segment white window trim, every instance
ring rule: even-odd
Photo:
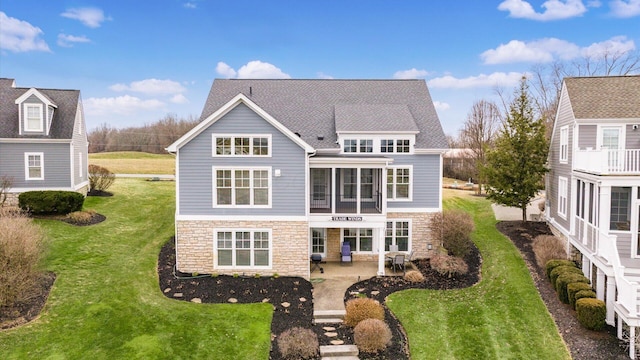
[[[214,167],[212,169],[212,179],[213,195],[212,204],[214,208],[272,208],[272,192],[273,188],[272,175],[272,167]],[[269,184],[268,191],[268,205],[253,205],[254,199],[253,172],[257,170],[260,171],[260,170],[268,172],[268,180]],[[246,205],[236,205],[235,170],[247,171],[250,171],[250,204]],[[232,204],[225,204],[221,205],[217,204],[217,184],[216,171],[219,170],[231,170],[231,188]]]
[[[25,180],[44,180],[44,153],[40,152],[27,152],[24,154],[25,164]],[[30,177],[29,174],[29,156],[39,156],[40,158],[40,164],[41,176],[39,177]]]
[[[568,138],[569,140],[569,131],[568,126],[564,126],[560,128],[560,145],[559,162],[563,164],[567,164],[568,162],[569,144]]]
[[[393,170],[393,194],[387,194],[387,202],[407,202],[412,201],[413,187],[413,165],[404,165],[402,166],[391,166],[387,168]],[[409,187],[408,192],[409,198],[398,198],[395,196],[396,192],[396,169],[409,169]],[[386,179],[386,169],[384,174]]]
[[[396,235],[396,222],[407,222],[408,228],[408,248],[407,252],[411,252],[412,248],[412,219],[408,218],[391,218],[386,220],[386,222],[392,222],[392,244],[397,244]],[[385,247],[386,241],[386,232],[387,228],[385,222],[385,228],[381,231],[384,231],[382,241],[381,248],[386,251]]]
[[[78,152],[78,157],[79,163],[78,161],[79,166],[79,170],[78,174],[79,178],[82,178],[83,176],[83,161],[82,152]]]
[[[568,178],[559,176],[558,179],[558,207],[557,211],[559,216],[566,220],[567,219],[568,199]],[[562,200],[564,197],[564,203]]]
[[[43,132],[44,130],[43,119],[43,104],[31,103],[24,103],[23,120],[23,127],[25,132]],[[28,126],[28,108],[31,108],[29,107],[34,107],[38,108],[39,118],[39,125],[38,129],[30,129]]]
[[[601,151],[602,147],[603,133],[605,129],[619,129],[619,149],[626,149],[626,126],[622,125],[608,125],[610,124],[604,125],[598,124],[597,129],[596,148]]]
[[[212,134],[212,157],[240,157],[244,158],[248,157],[263,158],[267,158],[272,157],[272,134]],[[268,155],[253,155],[253,142],[254,138],[268,138]],[[216,153],[217,138],[231,138],[231,154],[227,155],[220,155]],[[235,154],[235,138],[249,138],[249,154],[245,155],[239,155]]]
[[[272,229],[266,228],[214,228],[213,233],[214,269],[271,269],[273,265],[273,238]],[[265,266],[258,266],[254,265],[244,266],[240,266],[236,265],[236,232],[250,232],[251,236],[251,249],[250,247],[251,257],[250,257],[252,264],[255,258],[254,253],[254,234],[257,232],[267,232],[269,235],[269,245],[268,249],[269,253],[269,265]],[[232,266],[223,265],[221,266],[217,264],[218,260],[218,240],[217,238],[218,232],[232,232]]]
[[[361,254],[370,254],[377,253],[375,250],[376,248],[374,243],[376,238],[375,233],[375,229],[371,228],[350,228],[346,227],[340,229],[340,233],[341,239],[340,244],[344,243],[344,230],[351,229],[356,230],[356,248],[350,250],[354,253]],[[360,246],[360,230],[371,230],[372,233],[371,238],[371,243],[372,251],[363,251],[359,250]]]
[[[340,196],[340,202],[357,202],[358,200],[361,202],[372,202],[376,201],[376,192],[381,192],[383,189],[377,189],[377,183],[375,177],[377,168],[362,167],[364,168],[341,168],[340,175],[340,182],[339,186]],[[356,170],[356,192],[353,198],[345,198],[345,170]],[[362,197],[361,191],[362,181],[362,170],[364,169],[373,170],[372,191],[372,197],[368,198],[366,197]],[[386,176],[386,171],[383,175]],[[357,196],[360,195],[360,198]],[[379,170],[382,172],[383,170]]]
[[[379,134],[373,135],[361,135],[349,134],[347,135],[343,134],[338,137],[338,142],[340,145],[340,152],[343,154],[370,154],[381,155],[392,154],[409,155],[414,154],[415,140],[415,135],[391,134],[383,135]],[[372,152],[360,152],[360,140],[372,140]],[[394,140],[393,151],[391,152],[381,152],[382,140]],[[409,140],[409,152],[397,152],[397,144],[399,140]],[[345,140],[356,140],[356,152],[345,152]]]

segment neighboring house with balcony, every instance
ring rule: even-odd
[[[630,354],[635,359],[635,340],[636,327],[640,326],[640,303],[639,299],[640,265],[640,76],[613,76],[609,77],[586,77],[566,78],[563,83],[549,154],[550,171],[547,180],[547,199],[546,216],[553,230],[559,235],[567,239],[573,255],[581,261],[583,273],[591,279],[599,299],[606,301],[607,310],[606,323],[618,327],[618,336],[622,338],[623,323],[629,327],[631,341]]]
[[[81,98],[79,90],[65,90],[16,87],[13,79],[0,78],[0,177],[11,178],[12,185],[9,190],[8,203],[16,204],[19,193],[35,190],[62,190],[77,191],[86,194],[89,186],[87,170],[88,154],[88,144]]]
[[[340,261],[341,242],[351,243],[354,267],[361,261],[378,262],[378,273],[384,274],[384,254],[391,245],[408,254],[413,251],[415,257],[427,257],[437,246],[429,236],[428,223],[433,214],[442,211],[442,155],[448,146],[425,82],[421,80],[217,80],[213,84],[198,125],[166,149],[176,155],[176,261],[178,270],[190,273],[289,275],[310,278],[310,254],[320,254],[325,261]]]

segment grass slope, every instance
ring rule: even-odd
[[[538,293],[522,258],[513,244],[496,230],[494,217],[488,201],[478,198],[447,195],[444,208],[459,208],[473,214],[476,226],[473,239],[483,256],[482,277],[480,283],[471,288],[447,291],[409,290],[392,294],[387,301],[389,307],[401,321],[409,337],[411,358],[419,359],[571,359],[570,354]]]
[[[174,182],[148,182],[132,179],[118,179],[111,189],[116,195],[110,198],[88,198],[84,206],[107,216],[107,220],[100,224],[87,227],[75,227],[58,221],[39,221],[50,237],[50,247],[45,266],[57,274],[57,278],[42,316],[32,324],[0,333],[0,359],[192,359],[199,358],[222,359],[267,359],[269,354],[272,307],[267,304],[236,305],[194,304],[168,299],[161,292],[157,285],[156,263],[160,247],[174,232]]]
[[[95,164],[106,168],[116,174],[175,174],[175,157],[170,154],[154,154],[142,152],[136,152],[131,151],[127,152],[117,152],[95,153],[89,154],[89,164]]]

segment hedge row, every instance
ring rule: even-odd
[[[72,212],[81,211],[85,197],[81,193],[70,191],[28,191],[20,194],[18,198],[20,208],[35,215],[48,215],[52,214],[61,215],[65,215]]]

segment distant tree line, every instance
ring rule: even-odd
[[[173,114],[169,114],[156,122],[138,127],[131,127],[120,129],[115,128],[105,123],[101,124],[98,128],[92,130],[88,133],[89,147],[89,153],[121,151],[138,151],[152,153],[166,153],[165,148],[194,127],[199,121],[192,117],[179,119]]]

